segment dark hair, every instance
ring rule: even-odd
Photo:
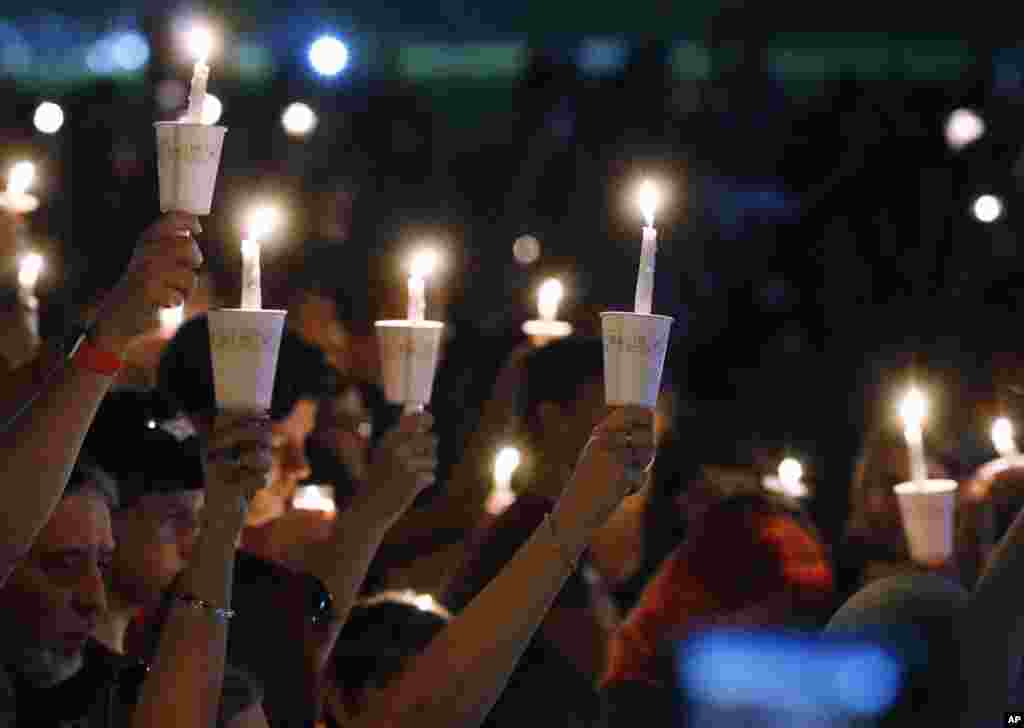
[[[71,473],[62,495],[64,498],[87,492],[92,492],[100,496],[106,503],[111,510],[117,509],[119,502],[119,496],[117,484],[113,477],[104,470],[86,455],[81,454]]]
[[[408,658],[423,651],[450,619],[448,612],[437,605],[423,606],[417,604],[418,595],[402,592],[385,592],[362,600],[354,607],[337,640],[331,659],[332,677],[336,684],[344,693],[355,694],[369,687],[384,687],[401,672]]]
[[[151,493],[168,493],[200,489],[204,484],[204,475],[198,438],[185,421],[171,419],[172,406],[156,392],[126,389],[109,393],[101,404],[83,446],[93,459],[117,480],[120,496],[120,507],[131,507],[141,496]]]
[[[581,384],[603,374],[603,345],[600,338],[587,336],[571,336],[550,343],[530,353],[524,362],[524,376],[518,403],[519,414],[529,431],[536,432],[536,417],[539,406],[545,401],[567,407],[579,397]]]
[[[161,357],[158,372],[158,388],[162,394],[188,415],[206,414],[215,410],[216,406],[207,317],[203,315],[193,318],[181,326]],[[271,416],[276,419],[287,417],[299,399],[318,399],[331,391],[332,381],[330,370],[320,349],[303,341],[286,327],[281,342],[271,408]]]

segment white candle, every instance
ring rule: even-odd
[[[261,289],[261,247],[259,242],[247,237],[242,242],[243,274],[241,308],[257,310],[262,308]]]
[[[1014,430],[1012,422],[1007,418],[1003,417],[995,420],[993,424],[991,434],[994,446],[997,452],[1003,457],[1009,457],[1020,453],[1014,441]]]
[[[558,309],[564,294],[564,288],[559,280],[552,278],[543,282],[538,291],[538,313],[542,321],[555,321],[557,318]]]
[[[243,272],[241,308],[258,310],[262,308],[261,285],[261,249],[260,240],[272,233],[279,223],[279,214],[275,207],[261,206],[252,210],[249,215],[247,227],[250,235],[242,241]]]
[[[426,318],[426,279],[433,271],[437,263],[437,253],[433,250],[427,249],[414,254],[409,267],[410,273],[408,280],[407,320],[411,322],[423,322]]]
[[[657,233],[654,227],[654,217],[658,203],[658,191],[652,182],[646,181],[641,184],[639,192],[639,202],[645,221],[643,230],[641,258],[638,270],[635,299],[635,313],[650,314],[652,309],[655,268],[655,262],[657,247]]]
[[[500,450],[495,459],[494,468],[494,485],[486,503],[485,508],[490,515],[498,515],[513,503],[516,497],[511,488],[511,480],[515,470],[519,467],[521,460],[521,455],[519,450],[513,447],[505,447]]]
[[[904,424],[904,435],[908,445],[911,463],[911,476],[914,483],[921,485],[928,479],[928,473],[923,444],[923,427],[927,412],[928,404],[923,394],[915,388],[911,388],[907,393],[900,406],[900,415]]]
[[[196,26],[189,32],[189,42],[190,50],[196,60],[191,81],[187,113],[185,118],[192,123],[201,123],[210,69],[206,62],[212,48],[213,39],[209,30],[205,28]]]

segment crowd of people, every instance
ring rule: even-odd
[[[914,562],[893,486],[910,477],[907,443],[875,422],[847,482],[828,485],[849,493],[849,515],[839,529],[804,499],[764,487],[780,456],[775,444],[679,414],[687,394],[667,375],[656,408],[608,407],[605,398],[603,346],[594,315],[580,314],[575,333],[555,340],[520,340],[496,361],[467,338],[448,339],[428,412],[404,412],[384,397],[374,339],[352,313],[391,306],[380,284],[342,291],[338,280],[362,276],[364,265],[336,274],[314,242],[293,291],[278,281],[270,298],[289,301],[271,405],[267,412],[218,411],[206,311],[227,300],[204,258],[203,224],[190,214],[165,213],[141,234],[123,271],[40,336],[39,309],[16,280],[28,219],[0,205],[0,454],[7,491],[0,533],[0,726],[79,728],[210,726],[291,728],[551,725],[620,728],[641,720],[663,726],[800,725],[993,725],[1024,700],[1024,626],[1014,593],[1024,573],[1024,522],[1018,515],[1024,458],[1000,458],[971,473],[935,458],[930,474],[958,480],[955,551],[943,564]],[[510,217],[493,225],[508,233],[526,213],[576,194],[589,203],[605,197],[607,177],[587,173],[617,166],[607,139],[593,160],[578,149],[566,156],[559,130],[577,118],[561,99],[546,99],[541,129],[509,165],[527,169],[502,202],[481,187],[465,203],[485,219],[497,208]],[[686,649],[715,634],[802,635],[804,674],[788,685],[749,652],[733,651],[715,663],[717,684],[765,686],[755,701],[731,689],[713,691]],[[815,669],[815,646],[878,646],[898,668],[890,695],[865,699],[862,661],[829,677],[845,700],[792,700]],[[391,225],[431,193],[431,139],[415,138],[379,160]],[[371,241],[396,238],[390,229],[351,231],[335,179],[325,193],[324,239],[364,238],[372,269],[385,263]],[[491,465],[497,448],[510,441],[522,450],[508,502],[491,501]],[[586,183],[544,198],[534,188],[554,167]],[[310,509],[299,498],[307,484],[330,494],[330,508]],[[488,390],[479,409],[466,407],[465,389],[484,379]],[[161,313],[181,305],[187,320],[169,328]],[[97,184],[76,205],[103,193]],[[89,175],[88,156],[75,173]]]
[[[345,328],[315,291],[294,308],[282,342],[272,403],[267,413],[217,411],[206,315],[198,312],[171,334],[161,329],[160,310],[184,303],[195,291],[202,263],[199,219],[171,212],[146,229],[119,281],[94,304],[66,340],[40,341],[29,323],[36,312],[15,289],[5,309],[2,457],[7,484],[0,615],[5,646],[0,696],[4,725],[63,726],[169,725],[286,726],[510,725],[527,720],[553,725],[616,726],[654,715],[665,725],[700,724],[685,690],[678,646],[713,630],[792,630],[876,641],[901,659],[901,688],[870,717],[887,726],[931,716],[941,724],[992,725],[1015,700],[1024,654],[1015,602],[1024,522],[1015,518],[1021,464],[1011,459],[989,464],[961,489],[956,554],[945,564],[913,564],[891,485],[906,478],[907,454],[899,439],[877,437],[866,447],[855,475],[851,515],[842,540],[830,543],[798,498],[764,489],[764,456],[754,444],[714,448],[702,434],[677,431],[667,395],[655,409],[605,406],[602,341],[585,334],[525,343],[511,353],[442,490],[437,492],[438,441],[429,412],[400,413],[382,399],[378,381],[360,381],[347,366]],[[393,528],[418,544],[404,520],[431,502],[466,497],[460,559],[450,559],[433,595],[390,587],[392,563],[424,556],[381,547]],[[485,512],[480,481],[496,442],[514,432],[526,455],[514,478],[515,501]],[[148,387],[123,367],[131,352],[151,348],[153,336],[161,341]],[[297,507],[295,493],[310,480],[332,488],[331,512]],[[4,210],[5,253],[18,257],[20,218]],[[760,705],[765,717],[784,706]]]

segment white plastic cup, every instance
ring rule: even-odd
[[[604,349],[604,375],[607,405],[636,405],[651,408],[656,407],[673,318],[668,316],[627,312],[601,312]]]
[[[424,406],[430,401],[434,379],[439,359],[444,323],[435,321],[383,320],[374,323],[379,340],[385,396],[390,402],[405,404],[407,409]]]
[[[217,309],[208,311],[210,346],[216,398],[218,409],[239,412],[264,413],[270,410],[279,353],[286,313],[282,310]]]
[[[161,211],[165,213],[171,211],[185,212],[196,215],[210,215],[223,145],[227,127],[184,122],[156,122],[156,130],[158,154],[158,173]]]
[[[954,526],[958,484],[952,480],[930,479],[919,482],[903,482],[894,487],[898,502],[911,557],[917,563],[933,567],[946,563],[953,554],[954,544]]]

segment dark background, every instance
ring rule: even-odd
[[[1017,414],[1015,384],[1020,267],[1017,238],[1019,131],[1024,123],[1024,52],[1009,35],[1012,10],[990,3],[891,11],[891,3],[597,3],[562,2],[476,3],[452,0],[438,3],[349,3],[345,12],[323,3],[212,3],[203,7],[63,2],[0,13],[0,164],[28,153],[42,165],[44,206],[30,221],[41,246],[62,263],[41,283],[50,300],[85,299],[115,277],[137,234],[158,213],[152,122],[181,114],[158,109],[154,96],[160,81],[189,79],[190,67],[175,36],[180,22],[198,10],[215,21],[223,44],[213,59],[210,90],[223,100],[228,133],[217,198],[203,238],[210,269],[230,296],[238,287],[238,212],[249,197],[268,194],[289,203],[288,229],[264,254],[268,304],[282,306],[291,287],[314,279],[352,299],[357,327],[381,315],[403,289],[399,256],[412,238],[429,232],[444,242],[450,259],[442,285],[456,333],[449,356],[471,375],[443,380],[462,412],[482,396],[523,320],[533,314],[531,292],[542,274],[559,273],[571,285],[566,316],[585,322],[595,310],[630,307],[641,229],[629,187],[644,174],[666,181],[671,193],[658,220],[660,235],[655,311],[675,316],[668,375],[682,397],[681,440],[700,448],[710,438],[768,441],[804,457],[812,467],[826,523],[841,517],[852,459],[868,426],[893,426],[894,394],[912,376],[931,387],[931,447],[972,463],[990,456],[986,429],[993,413]],[[84,59],[105,36],[131,30],[144,34],[152,49],[148,64],[135,73],[92,73]],[[308,45],[320,32],[336,32],[352,49],[351,65],[336,79],[317,78],[304,58]],[[986,120],[986,136],[958,152],[947,145],[942,128],[957,107],[972,107]],[[280,112],[292,100],[305,100],[320,114],[311,138],[294,142],[281,131]],[[34,132],[31,113],[42,98],[61,102],[69,121],[55,138]],[[989,226],[971,217],[971,202],[981,192],[1000,195],[1007,213]],[[525,233],[541,240],[541,260],[523,267],[512,257],[512,242]]]

